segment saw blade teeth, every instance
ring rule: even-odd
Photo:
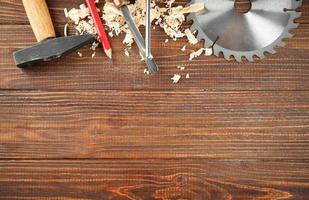
[[[225,54],[223,52],[224,58],[225,60],[230,61],[231,59],[231,55]]]
[[[293,23],[289,25],[289,29],[294,29],[298,28],[299,24],[297,23]]]
[[[202,33],[198,30],[196,31],[198,32],[196,37],[199,41],[204,40],[204,48],[208,48],[212,46],[214,43],[214,42],[209,39],[204,37]]]
[[[299,18],[303,15],[302,14],[301,12],[297,12],[295,11],[291,13],[291,21],[292,19],[294,23],[294,20]]]
[[[246,58],[249,62],[253,62],[254,60],[253,55],[247,55],[245,56]]]
[[[219,55],[221,51],[219,50],[217,45],[214,45],[213,48],[213,54],[217,56],[219,56]],[[205,42],[206,44],[206,39]]]
[[[269,49],[265,51],[269,52],[267,53],[273,54],[277,53],[277,51],[273,49]]]
[[[198,33],[196,37],[198,41],[200,41],[204,38],[203,37],[200,33],[199,35],[199,30]]]
[[[265,57],[264,52],[261,52],[255,55],[260,59],[264,59]]]
[[[225,60],[229,61],[233,59],[239,62],[241,62],[246,59],[250,62],[252,62],[257,59],[263,59],[267,56],[266,53],[273,54],[278,53],[274,48],[278,47],[282,47],[286,45],[284,39],[288,39],[294,36],[290,31],[297,28],[299,25],[295,20],[300,17],[301,17],[302,13],[297,10],[302,4],[303,0],[288,0],[290,4],[284,11],[287,16],[289,20],[284,22],[281,32],[277,32],[281,35],[278,37],[273,39],[271,43],[268,43],[268,46],[257,46],[257,48],[243,51],[242,49],[228,48],[227,49],[228,45],[224,45],[224,42],[220,42],[215,40],[213,36],[220,34],[213,31],[209,24],[214,26],[217,24],[206,23],[207,14],[205,14],[205,19],[201,17],[195,13],[192,13],[187,16],[187,20],[191,20],[194,22],[190,28],[191,31],[197,31],[196,37],[199,41],[204,40],[204,48],[213,47],[213,54],[219,57],[222,54]],[[190,0],[192,1],[186,5],[188,6],[198,2],[197,0]],[[198,1],[205,2],[209,0],[200,0]],[[204,24],[208,24],[207,27],[201,26]],[[281,0],[273,0],[278,2]],[[283,12],[280,6],[281,11]],[[213,2],[216,3],[216,1]]]
[[[213,44],[213,42],[206,40],[204,40],[204,48],[210,48]]]
[[[292,9],[296,9],[300,7],[302,4],[303,0],[294,0],[293,2]]]
[[[242,62],[242,55],[238,54],[237,55],[233,55],[233,56],[237,62]]]
[[[282,47],[286,46],[286,42],[281,41],[278,46]]]
[[[230,61],[231,59],[231,55],[226,52],[223,51],[219,46],[215,45],[213,46],[213,50],[214,56],[215,54],[218,58],[220,55],[221,54],[222,54],[225,60]]]
[[[223,53],[225,52],[221,51],[223,55],[225,60],[230,61],[231,60],[231,56],[233,56],[227,53]],[[220,55],[220,52],[219,53]]]
[[[289,32],[286,32],[283,37],[283,38],[287,38],[290,39],[295,35]]]
[[[193,34],[196,30],[198,33],[199,36],[200,34],[200,30],[196,23],[195,22],[191,25],[190,30]]]

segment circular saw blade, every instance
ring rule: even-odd
[[[188,16],[188,19],[193,21],[191,28],[192,31],[197,31],[197,37],[199,40],[204,39],[204,46],[208,48],[213,47],[215,56],[219,56],[220,53],[223,53],[225,59],[230,60],[232,56],[238,61],[241,62],[243,57],[250,61],[254,60],[254,55],[260,58],[264,58],[264,53],[267,52],[274,54],[276,52],[273,47],[285,45],[282,39],[286,38],[290,38],[293,36],[289,31],[299,26],[293,21],[302,15],[295,10],[302,5],[302,0],[251,0],[251,9],[245,13],[238,12],[235,8],[235,0],[193,0],[188,4],[200,3],[204,3],[206,8],[205,12],[199,13],[193,13]]]

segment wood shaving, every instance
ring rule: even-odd
[[[99,43],[97,42],[93,42],[90,48],[91,50],[95,51],[96,49],[99,45]]]
[[[79,24],[80,20],[82,20],[89,16],[90,14],[88,9],[85,4],[81,4],[79,9],[73,8],[72,9],[68,11],[65,8],[65,16],[70,19],[77,25]]]
[[[182,52],[186,51],[186,45],[184,45],[181,49]]]
[[[97,32],[92,20],[81,20],[75,27],[75,28],[77,31],[79,35],[88,34],[96,35],[97,33]]]
[[[67,8],[64,9],[64,14],[66,18],[69,18],[69,16]]]
[[[181,66],[177,66],[177,68],[181,70],[181,71],[186,69],[184,68],[186,67]]]
[[[194,36],[188,28],[185,33],[181,30],[181,26],[185,20],[184,14],[201,10],[202,4],[195,5],[195,3],[189,7],[184,8],[183,6],[172,6],[175,0],[170,0],[166,2],[164,7],[159,6],[154,2],[151,3],[151,22],[156,25],[162,28],[168,36],[174,40],[187,36],[191,44],[195,44],[198,42]],[[116,8],[112,2],[107,1],[103,8],[103,14],[102,18],[104,19],[105,23],[109,30],[109,36],[113,37],[118,36],[123,33],[126,35],[122,43],[130,47],[134,42],[133,37],[125,20],[121,12]],[[137,0],[134,4],[127,5],[138,27],[145,26],[146,4],[146,0]]]
[[[177,74],[173,74],[175,75],[170,79],[174,82],[172,83],[176,83],[175,84],[179,82],[181,78],[181,75]]]
[[[88,8],[87,8],[85,4],[81,4],[77,10],[77,8],[73,8],[68,11],[67,9],[64,9],[65,17],[75,24],[74,29],[75,27],[76,33],[77,35],[88,34],[96,35],[97,33]]]
[[[91,34],[97,37],[97,32],[93,21],[92,20],[89,10],[85,4],[81,4],[78,8],[73,8],[68,11],[67,7],[64,10],[64,14],[67,19],[68,17],[69,22],[64,26],[64,35],[68,37],[68,29],[70,25],[74,27],[75,31],[75,35]],[[93,52],[91,55],[92,59],[96,55],[95,50],[98,46],[99,44],[98,42],[94,42],[90,48]],[[100,1],[96,0],[95,2],[96,4]],[[81,53],[78,53],[79,56],[82,56]]]
[[[200,57],[198,56],[202,55],[205,50],[205,48],[200,48],[200,49],[191,53],[189,59],[191,61],[195,58]]]
[[[125,47],[124,52],[127,57],[131,56],[130,55],[130,54],[127,47],[126,49]]]
[[[206,8],[204,3],[195,3],[197,4],[193,4],[187,7],[183,8],[181,12],[182,14],[186,14],[196,12],[200,12],[205,10]]]
[[[150,71],[149,73],[148,69],[145,68],[144,70],[144,74],[150,75]]]
[[[189,29],[186,29],[185,32],[186,35],[189,43],[194,45],[195,44],[199,43],[198,42],[198,40],[196,38]]]
[[[210,56],[214,53],[213,52],[212,48],[206,48],[205,51],[205,56]]]
[[[206,9],[204,3],[198,3],[185,7],[178,5],[174,5],[175,0],[167,0],[159,5],[158,6],[154,0],[151,4],[151,22],[154,24],[153,29],[157,27],[162,28],[168,37],[175,41],[180,38],[187,38],[189,44],[193,45],[198,44],[198,41],[194,34],[188,29],[183,30],[182,26],[185,21],[185,14],[196,12],[200,12]],[[131,47],[134,42],[133,36],[120,10],[116,8],[112,2],[106,1],[102,10],[102,19],[103,17],[105,27],[107,27],[107,32],[110,37],[120,36],[121,34],[125,34],[122,43],[129,47]],[[84,3],[77,8],[73,8],[68,11],[68,9],[64,9],[64,16],[70,20],[64,27],[64,35],[67,36],[69,27],[73,26],[75,30],[75,35],[90,34],[97,36],[97,32],[91,18],[89,10]],[[134,4],[127,5],[138,27],[145,26],[146,8],[146,0],[136,0]],[[202,48],[190,54],[189,61],[203,54],[207,56],[212,55],[212,49],[208,48]],[[173,83],[178,83],[182,76],[179,74],[175,74],[172,78]],[[94,51],[92,57],[96,55],[95,50],[100,43],[96,42],[89,48]],[[129,57],[130,55],[129,48],[124,48],[124,54]],[[186,51],[187,48],[185,44],[181,49],[182,53]],[[185,70],[185,67],[177,66],[178,70]],[[186,79],[190,78],[188,72],[185,76]],[[146,74],[150,74],[146,68],[144,72]],[[78,52],[77,54],[82,58],[82,53]],[[145,60],[140,53],[141,61]],[[165,43],[169,42],[169,39],[165,39]],[[94,1],[98,4],[99,0]]]
[[[143,53],[139,52],[140,57],[140,61],[144,61],[145,59],[142,54]]]
[[[64,27],[64,35],[65,37],[68,36],[68,25],[70,24],[66,23]]]
[[[190,61],[194,59],[195,58],[200,56],[204,53],[205,56],[209,56],[212,55],[213,51],[212,48],[200,48],[200,49],[191,53],[189,59]]]
[[[125,36],[125,37],[122,43],[127,45],[128,46],[132,46],[132,45],[134,42],[134,38],[131,32],[129,31]]]

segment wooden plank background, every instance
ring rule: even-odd
[[[210,57],[201,57],[191,62],[188,61],[188,52],[181,52],[180,48],[185,44],[185,40],[165,42],[166,36],[158,27],[153,33],[154,54],[161,71],[149,77],[143,73],[144,65],[139,59],[137,48],[133,47],[130,59],[123,54],[122,37],[112,39],[114,59],[111,64],[100,50],[92,60],[87,49],[81,50],[83,57],[72,54],[63,59],[24,70],[16,68],[12,59],[12,51],[33,45],[35,41],[20,0],[0,0],[0,188],[0,199],[186,199],[250,199],[309,199],[309,12],[309,2],[305,0],[301,9],[303,16],[296,21],[300,23],[293,39],[289,40],[286,47],[278,49],[279,53],[264,60],[253,63],[226,62],[222,58]],[[62,35],[63,26],[66,20],[63,15],[63,8],[77,7],[83,0],[49,0],[48,3],[58,35]],[[191,78],[172,85],[170,78],[177,71],[177,65],[186,66],[184,73],[190,73]],[[175,3],[183,5],[188,2],[183,0]]]

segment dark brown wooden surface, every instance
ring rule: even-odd
[[[20,70],[13,65],[12,54],[14,50],[33,45],[35,41],[20,0],[0,0],[0,199],[165,199],[209,199],[220,200],[239,199],[250,200],[309,199],[309,10],[309,2],[305,0],[302,9],[303,17],[297,20],[300,24],[293,39],[289,40],[286,47],[278,49],[279,53],[271,56],[266,60],[249,63],[226,62],[221,58],[203,56],[189,63],[187,53],[180,51],[186,40],[164,43],[166,36],[157,28],[153,34],[154,54],[161,69],[157,75],[147,76],[143,73],[144,65],[140,60],[135,46],[130,58],[123,55],[122,37],[112,39],[114,54],[113,64],[107,60],[103,53],[98,51],[96,58],[92,59],[87,49],[82,50],[84,56],[80,58],[75,53],[60,60],[25,70]],[[62,35],[63,26],[66,20],[63,16],[63,8],[77,7],[82,0],[49,0],[48,2],[58,35]],[[186,66],[184,73],[190,73],[191,79],[183,80],[178,84],[172,84],[170,78],[177,71],[177,65]],[[183,0],[175,2],[184,5],[187,1]]]

